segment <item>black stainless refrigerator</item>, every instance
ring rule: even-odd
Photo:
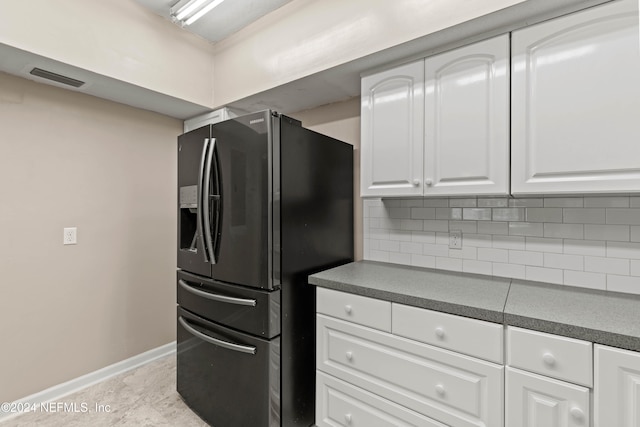
[[[177,388],[185,403],[213,427],[307,427],[314,424],[315,362],[315,289],[306,283],[309,274],[352,261],[354,241],[353,218],[353,150],[351,145],[303,128],[300,122],[271,111],[263,111],[203,127],[181,135],[178,139]]]

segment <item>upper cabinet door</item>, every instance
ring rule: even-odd
[[[424,62],[423,60],[363,78],[361,90],[362,99],[361,132],[361,172],[361,196],[404,196],[423,195],[422,181],[423,173],[422,167],[423,145]]]
[[[512,38],[512,194],[549,193],[585,193],[640,192],[640,60],[637,0],[624,0],[610,3],[514,32]]]
[[[424,173],[425,195],[490,194],[509,194],[509,35],[503,35],[425,59],[425,148]]]

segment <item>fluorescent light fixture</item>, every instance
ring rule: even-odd
[[[170,15],[175,22],[179,21],[183,26],[192,24],[214,8],[223,2],[225,0],[188,0],[190,1],[181,0],[172,7],[170,11]]]

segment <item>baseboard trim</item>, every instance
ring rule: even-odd
[[[124,360],[65,382],[28,396],[13,402],[14,406],[19,407],[26,405],[38,407],[40,404],[54,401],[120,374],[136,368],[176,352],[176,342],[174,341]],[[0,411],[0,423],[21,414]]]

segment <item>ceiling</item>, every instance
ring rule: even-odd
[[[255,21],[261,17],[275,10],[292,1],[293,0],[229,0],[222,3],[190,26],[184,26],[185,30],[196,34],[214,43],[220,41]],[[133,0],[137,3],[170,21],[170,8],[179,0]]]

